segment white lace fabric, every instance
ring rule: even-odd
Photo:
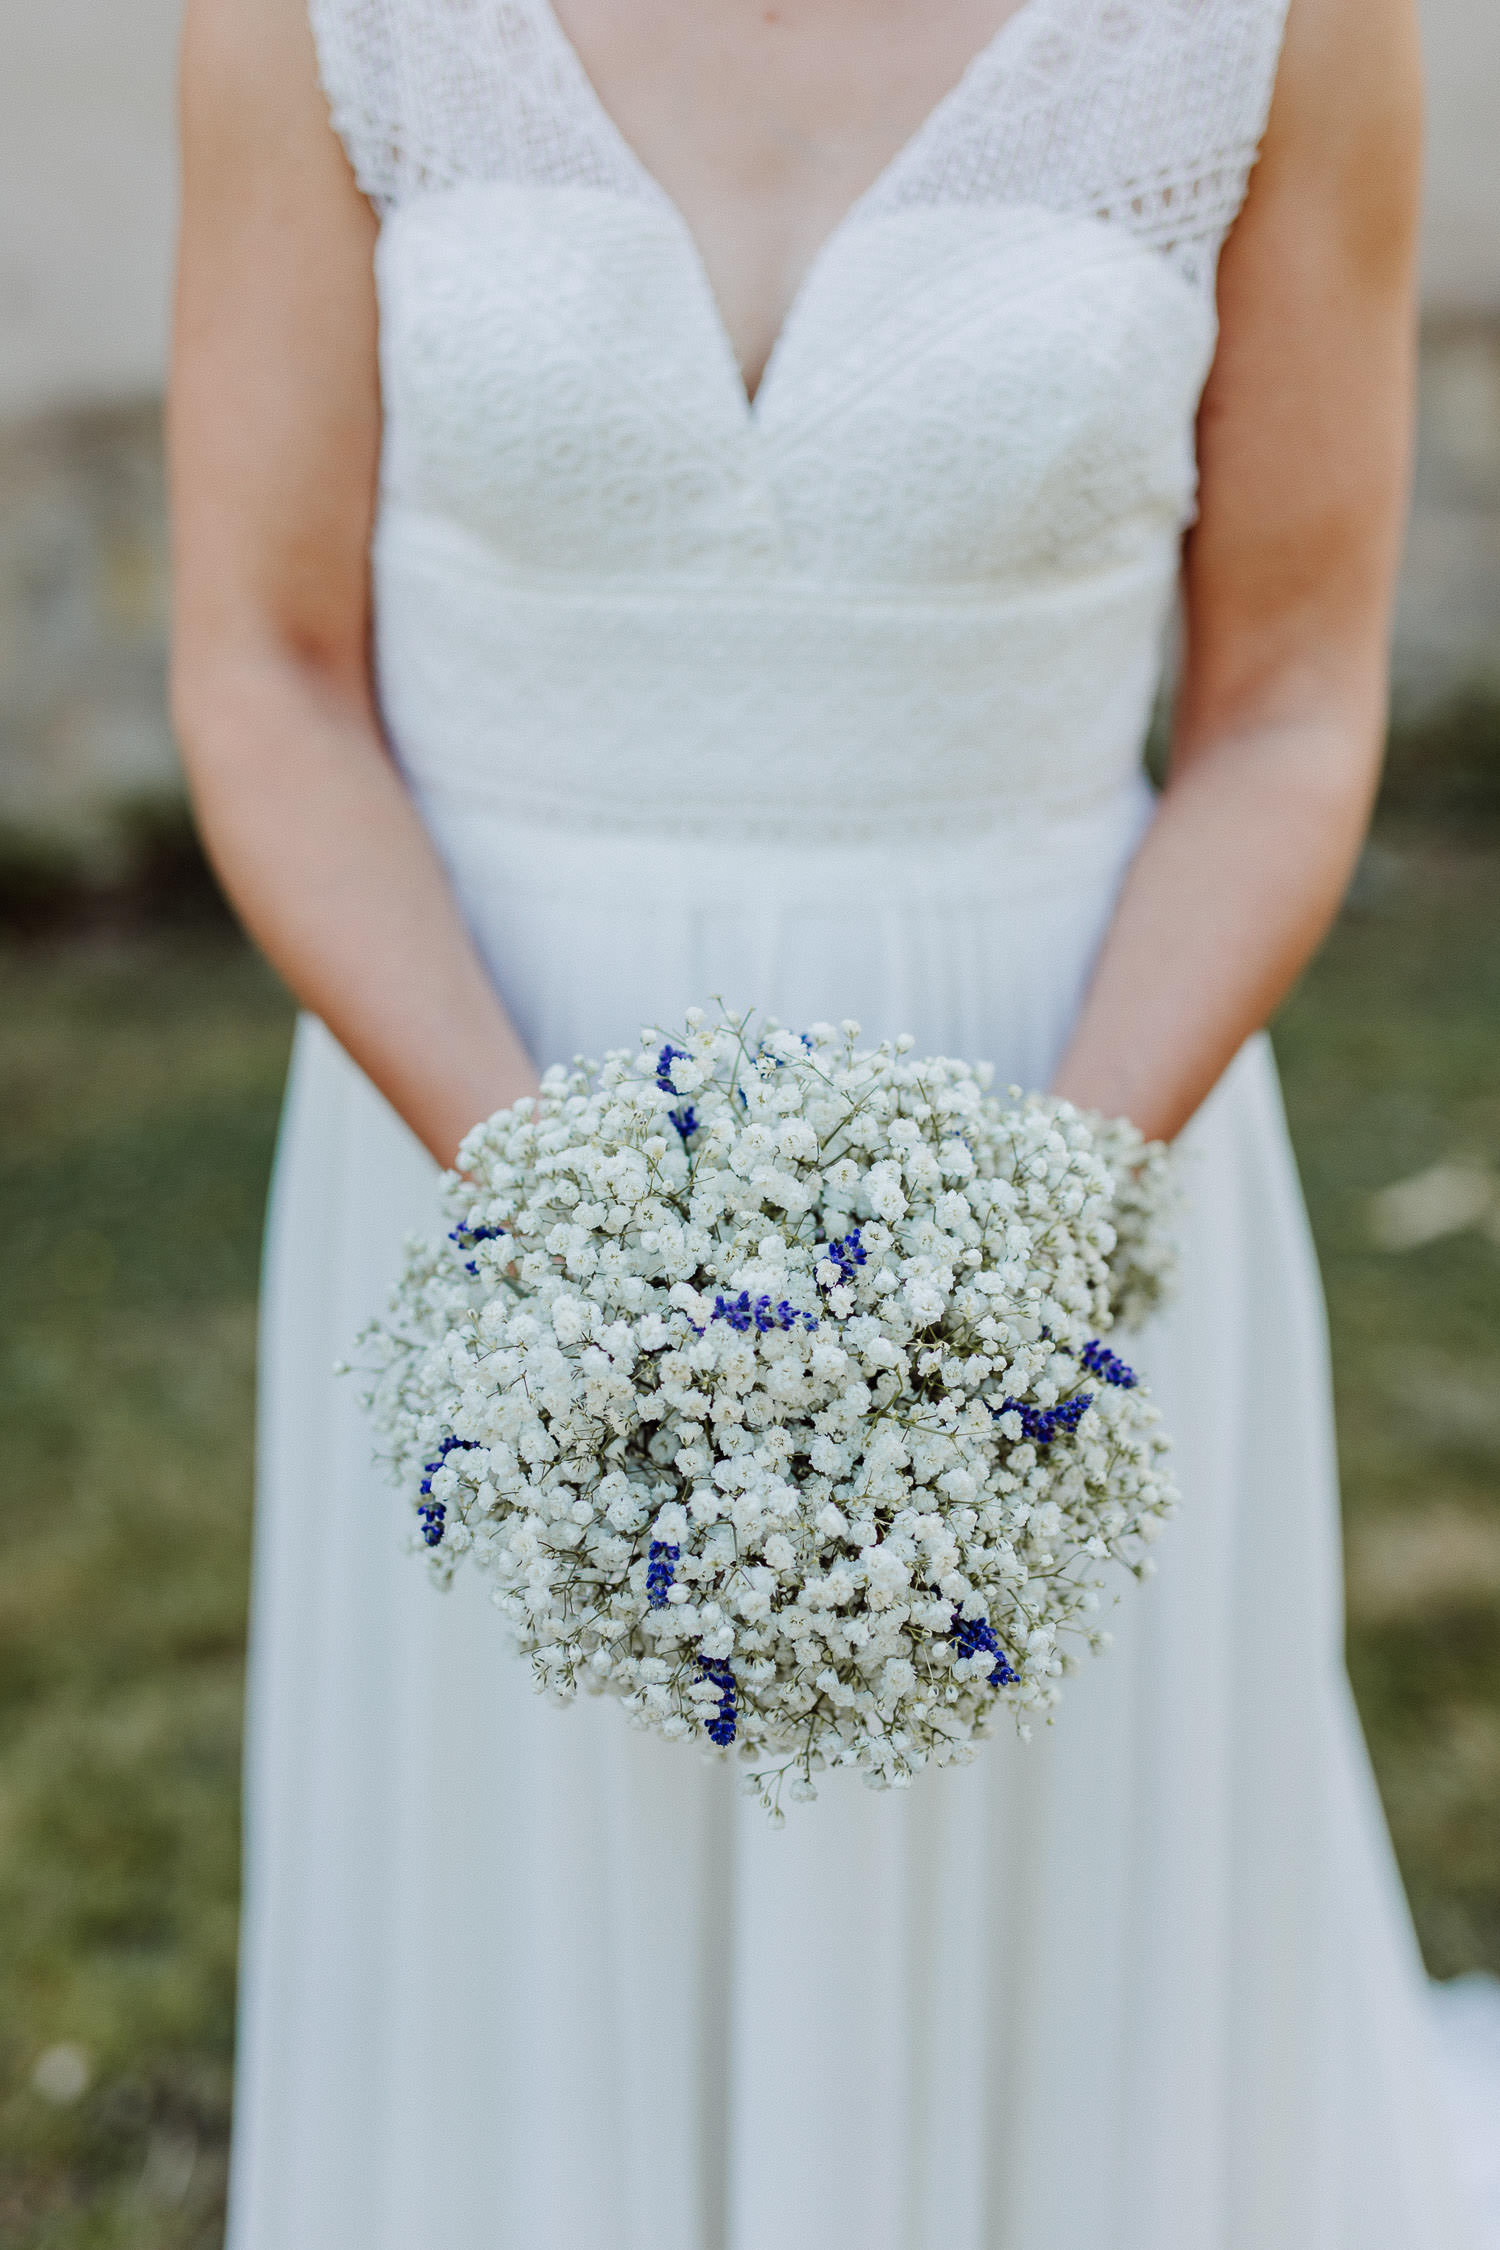
[[[325,85],[359,180],[384,214],[379,257],[387,456],[376,550],[377,657],[385,715],[396,751],[432,809],[475,801],[570,827],[710,828],[728,834],[952,832],[1123,799],[1138,759],[1183,529],[1194,507],[1193,419],[1214,343],[1213,280],[1219,247],[1245,192],[1274,82],[1285,0],[1026,0],[827,240],[798,293],[751,407],[708,277],[683,218],[610,121],[547,0],[312,0]]]
[[[907,204],[1028,202],[1120,223],[1172,257],[1203,286],[1211,286],[1218,250],[1242,202],[1264,127],[1282,36],[1286,0],[1026,0],[855,207],[858,221]],[[610,122],[547,0],[310,0],[331,113],[364,192],[383,210],[426,190],[482,180],[596,188],[643,201],[663,193]]]

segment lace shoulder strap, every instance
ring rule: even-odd
[[[308,0],[322,86],[332,123],[344,146],[362,191],[381,209],[393,202],[399,192],[402,164],[400,126],[401,95],[392,7],[387,0]]]
[[[550,12],[529,0],[308,0],[322,80],[332,119],[364,191],[382,211],[415,192],[478,179],[592,186],[639,198],[644,184],[622,143],[597,130],[596,107]]]
[[[868,210],[942,202],[1028,202],[1124,225],[1170,258],[1193,283],[1211,287],[1222,242],[1241,206],[1266,126],[1284,34],[1287,0],[1027,0],[1010,30],[981,55],[954,94],[867,199]]]

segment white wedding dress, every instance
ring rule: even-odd
[[[329,1371],[391,1284],[405,1233],[437,1225],[431,1164],[321,1027],[300,1031],[271,1214],[233,2250],[1378,2250],[1464,2250],[1436,2102],[1419,1962],[1342,1670],[1335,1488],[1323,1315],[1267,1045],[1252,1041],[1184,1138],[1190,1206],[1178,1303],[1137,1345],[1174,1429],[1184,1502],[1150,1587],[1121,1601],[1115,1648],[1074,1681],[1054,1728],[886,1797],[837,1776],[777,1834],[723,1766],[630,1730],[613,1704],[543,1705],[476,1583],[441,1598],[403,1549],[406,1513],[374,1468],[356,1386]],[[1138,768],[1194,485],[1194,411],[1215,344],[1215,260],[1255,159],[1281,43],[1283,0],[1028,0],[839,227],[808,274],[752,406],[685,224],[606,117],[546,0],[313,0],[332,115],[378,208],[386,451],[375,555],[378,679],[390,736],[501,992],[539,1060],[599,1051],[716,994],[793,1021],[845,1017],[1044,1082],[1151,805]]]

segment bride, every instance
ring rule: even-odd
[[[1375,776],[1408,438],[1417,103],[1411,0],[1276,0],[312,0],[188,0],[184,77],[186,201],[172,426],[179,549],[175,709],[210,848],[248,923],[303,1003],[271,1215],[266,1291],[233,2250],[1460,2250],[1435,2117],[1417,1957],[1341,1670],[1334,1477],[1322,1312],[1262,1025],[1327,927],[1357,851]],[[329,1371],[384,1294],[465,1129],[534,1085],[537,1065],[617,1044],[717,993],[793,1022],[849,1015],[1180,1138],[1188,1203],[1178,1300],[1136,1344],[1169,1420],[1185,1499],[1152,1583],[1043,1735],[886,1797],[837,1777],[777,1835],[725,1770],[628,1730],[613,1707],[544,1708],[472,1585],[441,1601],[409,1559],[352,1390]],[[1167,787],[1153,800],[1139,762],[1178,589],[1182,655]]]

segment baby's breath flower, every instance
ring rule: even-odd
[[[540,1094],[475,1127],[446,1186],[452,1227],[442,1242],[413,1246],[387,1322],[375,1325],[372,1404],[384,1452],[415,1501],[416,1542],[443,1583],[467,1554],[549,1696],[613,1693],[634,1723],[746,1758],[749,1786],[778,1820],[781,1780],[801,1802],[822,1769],[852,1765],[875,1787],[905,1786],[923,1766],[966,1762],[1004,1703],[1019,1721],[1055,1703],[1073,1650],[1106,1642],[1094,1621],[1110,1566],[1140,1574],[1176,1498],[1162,1463],[1166,1445],[1144,1383],[1103,1337],[1151,1309],[1170,1272],[1168,1155],[1129,1126],[1038,1097],[993,1097],[989,1067],[914,1055],[910,1037],[861,1051],[857,1023],[799,1032],[693,1009],[680,1030],[644,1032],[640,1050],[548,1072]]]

